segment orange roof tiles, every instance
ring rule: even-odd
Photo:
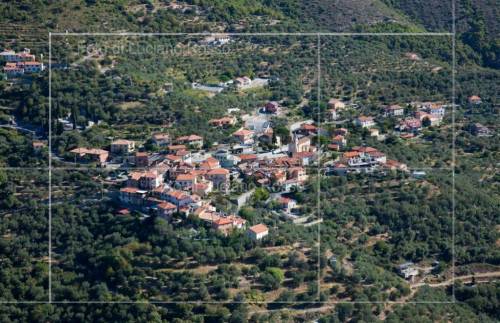
[[[202,140],[203,138],[197,135],[191,134],[193,135],[184,136],[180,136],[182,137],[177,138],[177,141],[182,142],[188,142]]]
[[[317,129],[317,127],[313,125],[309,124],[302,124],[300,128],[304,130],[308,130],[312,131]]]
[[[97,155],[108,154],[109,152],[105,150],[101,149],[93,148],[87,148],[79,147],[81,148],[76,148],[70,151],[71,153],[75,153],[85,155],[83,154]]]
[[[356,157],[360,155],[360,153],[356,151],[348,151],[350,152],[346,152],[343,154],[344,158],[351,158]]]
[[[121,188],[120,191],[121,192],[131,193],[135,193],[139,191],[139,189],[134,187],[123,187],[125,188]]]
[[[256,234],[258,234],[263,233],[268,231],[268,227],[263,224],[256,224],[248,229]]]
[[[164,202],[159,204],[158,203],[157,207],[164,210],[169,210],[176,209],[177,207],[171,203],[167,202]]]
[[[352,150],[355,151],[368,153],[373,152],[377,152],[378,150],[372,147],[367,147],[355,146],[357,147],[353,147]]]
[[[340,148],[341,147],[337,144],[329,144],[327,147],[332,150],[339,150]]]
[[[233,221],[231,219],[227,218],[221,218],[217,219],[213,221],[214,225],[219,226],[227,225],[232,224]]]
[[[196,177],[194,174],[180,174],[176,177],[176,181],[194,181]]]
[[[314,152],[306,151],[302,152],[293,153],[295,154],[292,156],[299,158],[305,158],[314,156],[315,154]]]
[[[182,156],[180,156],[169,154],[170,155],[166,155],[166,159],[168,159],[170,161],[178,161],[182,159]]]
[[[219,161],[216,159],[212,157],[208,157],[208,158],[200,163],[200,167],[202,168],[206,168],[210,169],[219,167]]]
[[[208,171],[208,173],[206,174],[211,175],[228,175],[229,173],[230,172],[226,169],[222,168],[217,168],[219,169],[215,169]]]
[[[241,159],[239,160],[243,161],[253,160],[257,159],[257,155],[255,154],[241,154],[237,156]]]
[[[156,133],[155,135],[154,133],[152,137],[156,140],[163,140],[168,139],[171,137],[168,134],[164,133]]]
[[[242,129],[233,133],[234,136],[246,136],[253,135],[254,132],[251,130],[246,129]]]
[[[209,186],[208,184],[204,183],[196,183],[198,184],[194,184],[193,187],[194,190],[204,190],[208,188]]]
[[[173,197],[178,200],[184,199],[189,197],[188,195],[181,191],[176,191],[174,190],[167,193],[167,194]]]
[[[180,150],[185,150],[188,148],[184,145],[170,145],[166,148],[169,148],[167,149],[171,151]]]
[[[124,139],[119,139],[114,141],[110,144],[115,145],[128,145],[133,143],[133,141]]]

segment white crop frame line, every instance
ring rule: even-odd
[[[132,301],[56,301],[51,302],[50,304],[68,304],[68,305],[75,304],[196,304],[200,305],[207,304],[290,304],[294,305],[305,304],[322,304],[326,305],[347,304],[412,304],[416,305],[421,304],[453,304],[453,302],[447,301],[421,301],[417,302],[411,301],[326,301],[322,302],[312,301],[295,301],[291,302],[281,301],[268,302],[262,301],[252,301],[248,302],[236,301],[153,301],[155,300],[148,301],[144,300]],[[2,301],[0,304],[49,304],[47,301]],[[293,311],[294,309],[284,308],[280,310],[289,310]],[[315,308],[319,310],[319,307]],[[302,309],[296,309],[299,311]]]
[[[456,259],[455,249],[456,219],[455,213],[456,207],[456,184],[455,180],[456,154],[456,4],[455,0],[451,0],[452,12],[452,96],[451,100],[452,106],[452,247],[451,245],[452,253],[452,277],[455,283],[456,271],[455,265]],[[456,297],[455,284],[452,284],[452,302],[456,304]]]
[[[97,171],[95,172],[103,171],[101,172],[111,171],[112,169],[99,168],[95,167],[50,167],[54,171]],[[0,167],[0,170],[12,171],[16,171],[25,170],[23,171],[49,170],[49,166],[41,167],[34,167],[28,166],[26,167]],[[451,171],[454,167],[408,167],[409,171],[415,170],[440,171]],[[121,167],[117,169],[120,170],[127,171],[132,170],[146,170],[150,168],[146,167]],[[351,167],[347,167],[344,169],[351,170],[359,170],[359,168]],[[332,168],[324,166],[320,168],[323,170],[328,170]],[[307,170],[312,168],[316,169],[318,167],[306,167]],[[377,171],[373,172],[377,174]]]
[[[125,32],[120,33],[118,32],[109,32],[93,33],[87,32],[81,33],[49,32],[49,37],[52,36],[137,36],[141,37],[164,36],[204,36],[217,35],[240,36],[316,36],[453,36],[455,33],[445,32],[397,33],[393,32],[376,33],[370,32],[345,32],[331,33],[327,32],[301,33],[300,32],[294,33],[277,32],[275,33],[223,33],[225,32],[217,33],[212,32],[208,33],[147,33]]]
[[[317,172],[317,216],[319,221],[317,225],[317,235],[318,253],[317,258],[318,274],[317,278],[318,298],[318,302],[321,302],[321,225],[322,221],[321,206],[321,159],[322,156],[321,151],[321,144],[318,145],[317,160],[318,167]],[[321,95],[321,37],[319,34],[317,37],[317,101],[317,115],[318,135],[321,128],[321,111],[320,107]]]
[[[49,138],[49,186],[51,185],[52,165],[51,146],[51,112],[52,106],[51,101],[51,86],[52,36],[138,36],[142,37],[159,36],[205,36],[222,34],[232,36],[317,36],[319,47],[321,36],[426,36],[451,36],[453,43],[452,55],[453,57],[452,104],[453,108],[452,117],[452,129],[455,129],[455,50],[455,18],[453,18],[453,33],[320,33],[210,33],[102,33],[73,33],[49,32]],[[51,188],[49,187],[49,287],[49,303],[68,303],[85,304],[96,303],[127,304],[140,303],[136,301],[98,302],[87,301],[77,302],[56,302],[52,300],[52,272],[51,268],[52,228],[51,224],[52,218]],[[455,278],[455,253],[454,249],[455,237],[455,183],[454,179],[455,175],[455,133],[453,133],[453,165],[452,170],[453,174],[452,189],[452,214],[453,220],[452,229],[453,233],[452,254],[452,266],[453,278]],[[453,300],[450,302],[396,302],[387,301],[375,302],[371,301],[367,302],[359,301],[346,302],[342,301],[336,302],[321,302],[319,298],[317,302],[282,302],[289,304],[320,303],[319,304],[361,303],[406,304],[437,304],[442,303],[446,304],[455,303],[455,291],[453,286]],[[321,286],[320,273],[321,275],[320,255],[318,255],[318,297],[320,296],[321,290]],[[318,49],[318,88],[320,84],[320,46]],[[320,217],[320,177],[318,177],[318,214]],[[200,304],[207,303],[211,304],[218,303],[227,304],[238,302],[199,302],[197,301],[192,303]],[[173,304],[190,303],[185,301],[183,302],[156,302],[158,303]],[[318,239],[320,239],[320,224],[318,224]],[[156,303],[153,301],[139,302],[142,303]],[[280,302],[263,302],[265,304],[278,303]],[[318,176],[322,167],[318,165]],[[320,251],[320,240],[318,240],[318,251]],[[320,89],[318,89],[318,98],[319,100]]]

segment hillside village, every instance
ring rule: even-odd
[[[500,224],[498,113],[498,13],[492,1],[460,0],[452,5],[437,1],[346,0],[340,1],[222,1],[218,0],[118,1],[32,1],[0,2],[0,282],[1,322],[35,321],[46,322],[351,322],[498,322]]]
[[[35,55],[30,52],[30,49],[25,48],[22,52],[18,52],[11,50],[5,50],[0,53],[0,62],[4,62],[3,72],[7,78],[13,78],[22,76],[26,74],[33,74],[41,72],[45,69],[45,67],[42,61],[37,61]]]
[[[384,148],[386,140],[395,138],[404,144],[424,146],[429,143],[428,132],[440,132],[450,126],[451,104],[441,101],[424,101],[397,102],[368,107],[358,101],[352,101],[342,97],[322,99],[319,115],[298,116],[285,98],[269,100],[251,111],[232,107],[214,118],[203,120],[211,132],[227,132],[229,136],[218,142],[209,142],[194,126],[188,131],[176,132],[174,122],[142,138],[124,136],[108,138],[110,144],[97,146],[71,146],[65,151],[52,151],[52,159],[64,168],[103,169],[110,175],[104,181],[112,184],[107,192],[117,215],[139,214],[143,219],[153,216],[161,217],[169,222],[182,225],[187,218],[195,218],[223,236],[230,237],[234,232],[243,233],[253,241],[265,240],[269,236],[275,238],[281,235],[266,217],[253,222],[239,213],[260,192],[269,192],[263,203],[282,220],[300,226],[308,227],[323,222],[321,215],[306,202],[297,200],[297,192],[313,193],[314,185],[324,176],[352,180],[355,175],[388,177],[398,174],[423,181],[427,174],[424,166],[405,163]],[[192,82],[189,86],[196,93],[211,97],[237,93],[243,95],[249,91],[269,89],[271,80],[275,84],[281,82],[279,77],[250,77],[243,75],[231,80],[215,83]],[[56,125],[63,133],[80,133],[99,126],[101,122],[88,120],[87,125],[77,124],[71,113],[56,119]],[[35,56],[27,49],[20,53],[5,51],[2,56],[6,62],[33,62],[38,64],[39,70],[8,74],[12,78],[44,70],[44,65],[35,61]],[[417,265],[410,265],[397,272],[404,278],[413,282],[420,273]],[[470,132],[476,136],[489,136],[491,131],[477,122],[470,127]],[[206,39],[208,46],[220,46],[229,43],[228,38]],[[39,154],[48,146],[45,140],[33,140],[33,149]],[[468,98],[469,109],[482,105],[481,97],[473,95]],[[230,208],[220,208],[220,196],[232,203]],[[284,122],[285,128],[278,129],[278,122]],[[166,93],[171,93],[176,88],[171,85]]]
[[[174,138],[167,132],[157,132],[140,142],[123,138],[115,139],[106,147],[76,147],[66,153],[66,162],[111,169],[120,175],[110,179],[122,186],[113,196],[120,206],[118,213],[125,214],[133,210],[148,214],[155,214],[171,220],[174,215],[195,216],[226,236],[233,230],[245,230],[248,226],[248,234],[258,240],[268,234],[268,228],[261,234],[254,233],[255,225],[262,229],[266,226],[260,223],[248,224],[246,220],[233,213],[228,213],[217,209],[211,199],[214,192],[227,195],[238,209],[244,205],[256,188],[263,188],[272,193],[270,199],[279,205],[280,212],[293,222],[300,223],[319,220],[315,214],[302,214],[301,207],[292,197],[291,192],[303,190],[308,182],[319,170],[326,175],[344,176],[351,173],[396,172],[410,173],[410,166],[387,156],[385,152],[369,146],[354,146],[349,143],[351,136],[348,127],[369,132],[369,136],[382,141],[389,133],[381,134],[376,122],[389,118],[395,119],[395,127],[389,132],[406,140],[417,138],[425,127],[438,127],[442,124],[448,105],[441,102],[412,102],[402,105],[381,106],[377,115],[361,115],[334,125],[348,111],[356,111],[356,106],[338,99],[329,99],[322,123],[311,120],[302,120],[288,126],[290,142],[283,145],[281,136],[274,134],[272,118],[287,109],[277,101],[269,101],[251,115],[242,115],[237,109],[219,118],[207,120],[208,125],[215,131],[219,129],[236,129],[226,141],[207,146],[203,137],[195,132]],[[318,137],[328,137],[329,142],[320,147]],[[144,148],[147,141],[156,148],[153,152]],[[237,85],[250,78],[241,77],[234,80]],[[210,92],[210,89],[198,88]]]
[[[145,87],[127,75],[126,61],[92,53],[72,64],[52,62],[51,66],[68,66],[52,71],[59,76],[80,81],[82,71],[94,70],[99,81],[81,92],[72,86],[73,82],[55,81],[53,95],[52,146],[42,131],[33,131],[31,120],[11,116],[3,126],[33,133],[30,144],[33,158],[42,164],[51,157],[54,174],[64,177],[87,170],[90,176],[52,184],[52,202],[57,205],[73,199],[85,211],[94,207],[103,209],[115,221],[139,221],[138,229],[156,221],[171,229],[170,238],[227,245],[223,250],[217,249],[217,258],[197,256],[186,259],[189,249],[163,257],[170,260],[158,263],[158,271],[188,269],[197,272],[217,262],[243,270],[231,295],[257,293],[268,302],[279,299],[276,293],[289,289],[299,298],[315,296],[311,285],[318,281],[330,300],[349,300],[344,291],[360,275],[365,275],[364,262],[352,255],[344,255],[342,250],[360,248],[365,253],[375,253],[394,241],[399,241],[393,259],[370,270],[381,274],[366,280],[390,281],[382,293],[395,300],[406,297],[406,289],[396,292],[389,286],[414,286],[445,281],[451,275],[438,251],[429,251],[424,258],[406,251],[410,240],[397,240],[413,232],[407,216],[395,216],[387,220],[385,211],[376,211],[378,205],[404,200],[435,204],[450,186],[446,181],[450,178],[453,106],[442,94],[422,91],[410,96],[395,95],[390,99],[364,94],[372,85],[368,82],[365,89],[331,87],[319,101],[314,92],[315,81],[305,77],[293,88],[296,76],[286,75],[286,70],[270,70],[268,63],[257,63],[254,70],[218,75],[196,74],[189,65],[166,64],[166,74]],[[48,76],[44,64],[40,62],[40,70],[7,75],[11,91],[36,83]],[[440,64],[428,64],[417,53],[398,53],[398,62],[410,70],[417,64],[433,73]],[[269,257],[282,259],[272,267],[262,265],[258,277],[249,269],[258,250],[270,251]],[[490,138],[494,132],[480,122],[463,123],[463,131],[473,138]],[[205,37],[195,45],[217,49],[236,43],[231,37]],[[20,52],[4,51],[4,61],[37,62],[29,49]],[[471,113],[486,106],[480,96],[472,95],[462,102],[464,111]],[[449,219],[448,206],[429,208],[429,218]],[[314,238],[320,230],[328,230],[331,234],[321,234],[322,247],[316,250]],[[327,265],[317,277],[317,252]],[[34,99],[26,111],[39,111],[40,102]],[[281,272],[286,278],[269,278],[268,270]],[[311,60],[304,63],[301,73],[308,74]],[[434,239],[447,241],[449,234],[442,233]],[[85,192],[85,187],[93,185],[101,189]],[[245,54],[245,50],[234,52],[234,58]],[[274,280],[273,288],[267,286],[266,279]],[[383,226],[373,221],[380,216]],[[393,84],[386,80],[381,89]],[[293,257],[302,259],[295,266]],[[162,291],[158,297],[167,298]]]

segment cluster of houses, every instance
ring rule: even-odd
[[[37,73],[43,71],[45,67],[42,62],[36,61],[35,55],[31,54],[29,49],[25,49],[21,52],[16,52],[12,50],[6,50],[0,53],[0,61],[4,62],[5,64],[3,68],[3,71],[6,76],[10,78],[21,76],[25,74],[30,74]]]
[[[358,173],[370,173],[379,169],[383,169],[407,172],[408,168],[406,164],[391,159],[387,159],[386,155],[373,147],[359,146],[355,146],[351,150],[343,152],[343,153],[333,164],[329,169],[329,170],[341,175],[353,172]]]
[[[210,224],[216,230],[226,235],[237,229],[243,229],[247,228],[246,220],[236,215],[217,211],[211,202],[209,194],[214,191],[227,192],[231,181],[231,169],[222,168],[218,160],[211,156],[202,161],[190,163],[176,158],[170,158],[161,159],[154,165],[147,166],[143,169],[131,171],[125,184],[118,193],[118,199],[123,207],[152,212],[170,220],[175,213],[186,216],[193,215],[199,219]],[[247,235],[256,240],[261,239],[268,234],[268,228],[261,224],[247,229]],[[149,154],[145,153],[136,153],[135,156],[145,160]]]
[[[399,119],[394,130],[400,133],[401,137],[406,138],[412,137],[420,132],[424,126],[439,126],[441,123],[445,114],[446,105],[440,102],[413,102],[409,105],[416,110],[413,114],[407,115],[405,108],[397,104],[387,105],[381,106],[381,111],[380,115],[385,118],[394,118]],[[375,128],[377,127],[376,118],[373,116],[360,115],[353,120],[353,124],[359,127],[368,129],[371,135],[375,137],[379,137],[379,130]],[[336,121],[339,117],[339,112],[348,107],[348,105],[340,100],[334,98],[328,101],[328,108],[326,118],[327,121]]]
[[[227,235],[233,230],[245,229],[247,225],[245,220],[235,214],[227,214],[216,209],[211,200],[214,192],[246,197],[252,190],[244,185],[250,183],[254,185],[268,188],[273,194],[272,199],[284,213],[289,214],[298,206],[288,193],[302,189],[308,179],[307,167],[318,164],[318,150],[312,139],[319,135],[332,137],[328,149],[339,152],[335,160],[326,161],[327,172],[343,175],[352,172],[370,173],[377,169],[397,170],[407,172],[408,168],[405,164],[387,158],[385,154],[373,147],[359,146],[348,148],[347,142],[348,128],[336,128],[329,133],[311,121],[302,121],[290,127],[290,139],[288,145],[282,145],[279,137],[274,134],[272,124],[268,122],[258,126],[247,122],[223,142],[207,147],[203,137],[195,133],[174,138],[167,133],[154,133],[149,141],[159,148],[152,152],[137,149],[135,141],[124,139],[113,140],[108,149],[77,147],[68,152],[76,162],[92,162],[104,167],[112,165],[134,167],[138,170],[128,173],[126,183],[116,195],[123,208],[132,208],[170,218],[175,214],[192,215],[208,223],[215,229]],[[430,125],[439,125],[445,113],[445,106],[439,103],[424,102],[411,104],[416,112],[407,117],[405,109],[397,104],[382,107],[383,117],[392,117],[398,120],[396,128],[402,133],[417,133],[426,122]],[[239,123],[232,114],[207,121],[213,128],[231,128]],[[328,120],[336,120],[340,111],[349,107],[339,99],[331,99],[328,103]],[[378,136],[375,119],[368,116],[358,116],[354,121],[355,125],[369,129],[373,136]],[[248,228],[248,235],[258,240],[269,233],[263,224]],[[265,104],[262,113],[276,113],[280,108],[279,102],[272,101]],[[237,84],[248,84],[249,79],[236,80]],[[276,145],[262,146],[262,142],[274,143]],[[237,207],[241,206],[238,198]]]
[[[118,193],[118,199],[124,207],[150,211],[168,218],[175,214],[193,215],[209,223],[216,229],[227,235],[231,230],[246,228],[246,221],[238,216],[217,211],[211,202],[212,192],[242,196],[252,190],[243,183],[252,183],[278,193],[272,196],[284,214],[291,214],[298,204],[287,193],[302,189],[309,177],[307,168],[318,163],[317,149],[312,138],[324,132],[313,123],[305,121],[290,129],[290,139],[287,145],[280,145],[280,138],[274,135],[270,124],[260,127],[241,127],[232,133],[231,137],[224,143],[206,147],[203,137],[193,134],[173,138],[167,133],[156,133],[151,136],[150,142],[158,147],[157,152],[138,151],[135,141],[123,139],[114,140],[107,149],[77,147],[68,152],[76,162],[92,162],[104,167],[112,165],[134,167],[141,170],[129,172],[126,184]],[[328,148],[343,153],[335,160],[331,161],[330,170],[339,175],[344,175],[350,172],[370,172],[379,168],[407,171],[407,165],[386,158],[385,154],[372,147],[359,146],[348,150],[346,137],[349,131],[345,128],[336,128],[331,135],[332,141]],[[224,116],[220,118],[208,120],[209,125],[218,128],[231,127],[239,123],[234,116]],[[280,149],[256,147],[261,141],[278,142]],[[328,103],[333,110],[345,108],[344,103],[338,100],[332,100]],[[271,110],[280,106],[275,102],[269,102],[264,108]],[[397,115],[403,115],[392,106],[388,111]],[[239,200],[236,205],[241,206]]]
[[[331,134],[331,140],[327,147],[332,151],[343,152],[335,159],[328,163],[327,173],[334,173],[338,175],[344,175],[348,173],[370,173],[378,169],[396,170],[407,172],[409,167],[406,164],[387,158],[384,153],[372,147],[358,146],[348,149],[347,140],[347,136],[350,131],[346,128],[335,128]],[[443,104],[428,102],[422,103],[412,103],[417,110],[413,116],[405,118],[405,109],[399,105],[390,105],[382,107],[382,116],[399,119],[395,130],[401,132],[402,136],[409,134],[415,134],[422,129],[422,123],[424,119],[429,119],[430,125],[439,125],[445,113],[445,108]],[[372,137],[380,137],[379,131],[376,127],[375,117],[360,115],[353,120],[353,125],[368,129]],[[327,119],[329,121],[337,120],[340,111],[348,107],[345,103],[337,99],[332,99],[328,102]]]
[[[244,184],[250,182],[255,185],[265,187],[286,194],[295,189],[300,190],[308,179],[306,167],[316,160],[316,147],[311,143],[312,136],[317,130],[315,126],[305,123],[294,131],[292,140],[287,147],[288,151],[275,154],[269,151],[257,152],[255,146],[261,136],[268,136],[272,141],[272,128],[268,127],[261,132],[244,128],[240,128],[232,134],[232,142],[205,149],[203,137],[195,134],[182,136],[172,139],[168,133],[156,133],[152,135],[151,142],[159,147],[159,153],[153,153],[137,150],[135,141],[120,139],[112,141],[108,150],[96,148],[77,147],[69,151],[74,162],[92,162],[104,167],[119,160],[122,166],[134,166],[136,170],[128,173],[126,183],[117,194],[117,198],[124,208],[131,208],[154,213],[170,219],[173,214],[193,215],[209,224],[215,229],[227,235],[233,230],[246,228],[246,221],[238,216],[217,211],[210,200],[212,192],[244,194],[251,190]],[[248,228],[248,235],[254,239],[260,239],[269,233],[267,228],[262,224]],[[287,213],[296,206],[295,201],[280,195],[276,199]],[[218,127],[234,124],[235,120],[231,116],[218,119],[208,120],[211,125]]]
[[[416,112],[407,116],[405,113],[405,108],[399,105],[390,105],[382,107],[384,117],[390,117],[399,119],[399,120],[394,129],[399,132],[402,137],[411,137],[417,134],[426,126],[439,126],[441,123],[445,114],[445,105],[441,103],[429,102],[412,102],[410,105],[416,109]],[[359,116],[354,120],[354,124],[357,126],[370,129],[376,126],[375,118],[370,116]]]

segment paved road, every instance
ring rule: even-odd
[[[19,130],[30,133],[30,134],[35,135],[35,131],[25,128],[18,126],[6,124],[2,124],[4,125],[0,125],[0,127],[7,128],[9,128]]]

